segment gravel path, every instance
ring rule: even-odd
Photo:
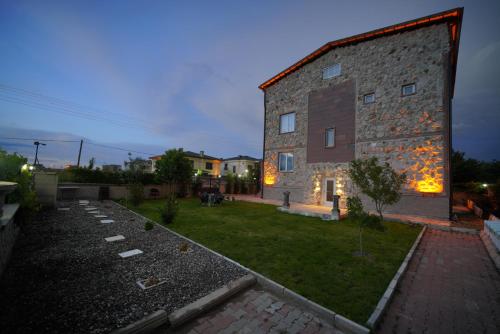
[[[92,202],[88,205],[97,207],[100,213],[116,221],[110,224],[103,224],[92,214],[87,213],[77,202],[68,202],[64,205],[70,207],[69,211],[50,210],[42,212],[37,220],[27,226],[24,234],[20,234],[9,265],[0,282],[0,322],[4,333],[106,333],[129,324],[159,309],[165,309],[168,313],[205,295],[234,279],[243,276],[245,272],[231,263],[190,243],[188,252],[183,252],[178,248],[185,241],[157,225],[150,231],[144,231],[145,220],[112,202]],[[136,282],[152,276],[165,280],[163,284],[147,290],[140,289]],[[145,253],[122,259],[118,253],[138,248]],[[125,241],[106,242],[104,238],[123,234]]]

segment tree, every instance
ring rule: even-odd
[[[89,161],[89,163],[87,167],[87,169],[92,170],[94,169],[95,163],[95,159],[93,156]]]
[[[360,256],[368,255],[364,252],[363,245],[363,229],[366,227],[377,230],[382,231],[385,229],[380,218],[374,215],[369,215],[364,211],[362,203],[359,197],[355,196],[347,198],[347,215],[349,219],[353,221],[358,223],[359,229],[359,240],[360,248],[359,252],[356,252],[355,255]]]
[[[156,169],[155,173],[162,182],[168,183],[172,187],[173,184],[184,184],[189,183],[193,175],[193,171],[191,162],[186,156],[182,148],[177,149],[171,149],[166,151],[156,163]]]
[[[364,160],[358,159],[351,162],[348,173],[351,179],[361,192],[371,198],[373,202],[381,220],[383,220],[383,216],[382,212],[385,206],[393,204],[398,202],[401,196],[401,189],[406,180],[406,175],[397,173],[388,163],[379,166],[377,157],[372,157]]]

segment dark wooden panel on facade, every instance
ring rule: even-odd
[[[355,140],[355,85],[354,81],[348,81],[343,83],[319,90],[313,91],[309,94],[308,107],[308,126],[307,163],[328,162],[348,162],[353,160],[355,156],[354,148]],[[335,146],[332,148],[325,147],[325,130],[329,128],[335,128]]]

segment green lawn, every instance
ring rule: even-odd
[[[371,256],[361,258],[352,256],[359,246],[358,228],[354,223],[347,220],[337,223],[321,221],[321,219],[294,215],[278,212],[275,206],[245,202],[226,202],[220,207],[201,207],[198,199],[185,199],[180,201],[180,212],[175,222],[168,227],[266,276],[308,298],[334,311],[360,323],[365,323],[420,231],[420,227],[413,227],[397,223],[386,222],[387,231],[381,232],[367,229],[364,233],[364,246]],[[151,200],[131,209],[158,222],[160,221],[157,208],[162,204],[161,200]]]

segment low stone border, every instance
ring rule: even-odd
[[[168,318],[171,327],[178,327],[191,320],[203,313],[220,304],[236,294],[255,284],[256,280],[253,275],[249,274],[230,282],[222,287],[199,299],[171,313]]]
[[[159,310],[151,314],[138,321],[131,324],[125,327],[112,332],[114,334],[134,334],[147,333],[160,326],[168,322],[168,316],[165,310]]]
[[[370,328],[374,329],[380,320],[383,314],[390,302],[393,296],[395,291],[408,267],[410,261],[423,236],[427,229],[427,226],[424,226],[422,230],[410,249],[403,262],[394,276],[386,290],[384,294],[379,301],[375,309],[369,318],[367,324]]]
[[[306,298],[268,278],[252,270],[229,258],[208,248],[205,246],[182,235],[154,221],[135,212],[116,202],[113,203],[131,212],[137,216],[152,222],[162,228],[163,228],[179,237],[184,239],[224,259],[245,270],[255,277],[256,281],[262,286],[278,296],[284,297],[305,308],[311,311],[342,331],[346,334],[369,334],[371,330],[363,326],[324,307]]]
[[[427,227],[431,229],[440,230],[450,232],[457,232],[470,234],[474,235],[478,235],[479,231],[475,229],[465,228],[460,227],[444,226],[433,224],[415,221],[406,220],[402,219],[387,217],[384,216],[384,220],[387,221],[396,222],[410,225],[414,224],[423,226]]]
[[[480,237],[490,257],[494,263],[498,271],[500,271],[500,255],[496,249],[495,245],[493,243],[487,233],[483,230],[480,234]]]

